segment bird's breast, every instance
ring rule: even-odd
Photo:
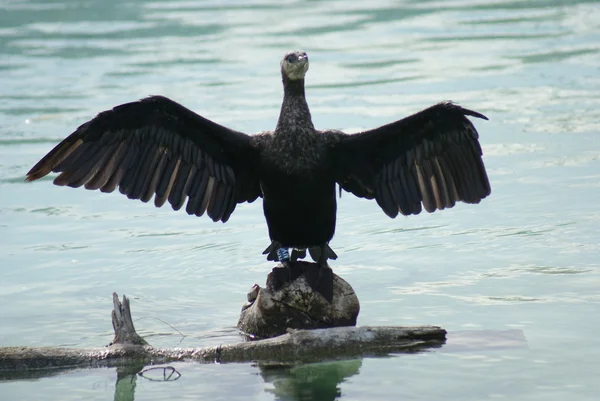
[[[269,171],[274,170],[284,174],[295,175],[311,174],[318,170],[326,169],[327,149],[321,142],[314,130],[297,128],[280,133],[275,133],[269,145],[264,148],[261,153],[261,161],[263,165],[263,169]]]

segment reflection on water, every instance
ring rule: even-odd
[[[286,365],[260,364],[256,365],[266,385],[265,392],[273,394],[276,400],[287,401],[323,401],[334,400],[342,395],[340,384],[350,377],[359,373],[361,365],[361,359],[301,365]],[[131,401],[145,399],[141,395],[136,396],[136,388],[151,384],[153,388],[169,392],[167,386],[173,385],[169,382],[180,380],[197,380],[193,372],[187,372],[182,375],[178,368],[182,370],[181,363],[178,367],[168,366],[145,366],[141,364],[121,365],[112,371],[111,377],[116,373],[116,379],[113,386],[106,387],[106,393],[110,392],[110,387],[114,388],[114,401]],[[0,380],[29,380],[68,374],[69,369],[60,369],[59,373],[46,370],[35,372],[8,373],[0,372]],[[69,380],[68,376],[62,376],[62,380]]]
[[[361,365],[361,359],[295,366],[287,366],[258,364],[261,375],[266,383],[272,384],[272,388],[267,387],[266,391],[274,394],[276,400],[287,401],[297,400],[304,401],[320,400],[325,401],[334,400],[341,396],[340,384],[347,378],[359,373]]]
[[[115,387],[114,401],[135,401],[135,390],[139,372],[143,371],[144,365],[142,364],[135,365],[130,365],[116,368],[117,376]]]

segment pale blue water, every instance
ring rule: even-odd
[[[200,346],[239,341],[234,327],[248,290],[255,281],[262,284],[271,266],[260,253],[268,243],[260,202],[239,206],[226,225],[106,194],[55,187],[49,178],[31,185],[22,182],[26,171],[61,139],[101,110],[152,94],[163,94],[222,124],[247,133],[274,128],[281,99],[279,60],[286,51],[299,48],[308,52],[311,62],[306,91],[316,127],[355,130],[388,123],[442,100],[450,99],[488,115],[490,122],[477,121],[493,194],[479,205],[460,205],[441,213],[391,220],[373,203],[344,194],[339,205],[338,232],[331,245],[341,257],[331,266],[355,287],[361,301],[360,325],[436,324],[449,330],[448,345],[430,353],[303,366],[290,371],[265,371],[253,365],[175,364],[183,378],[170,384],[138,379],[134,397],[139,400],[188,399],[333,399],[338,392],[343,400],[477,400],[503,398],[513,400],[597,400],[600,393],[598,375],[600,312],[600,3],[593,1],[312,1],[50,1],[4,0],[0,6],[0,346],[101,346],[111,341],[111,292],[130,295],[138,331],[156,346]],[[0,400],[115,400],[115,369],[75,371],[32,381],[0,381]],[[493,333],[517,332],[527,342],[497,343]],[[469,334],[491,344],[470,343]],[[161,319],[186,335],[185,339],[168,326]],[[329,394],[318,383],[327,381]]]

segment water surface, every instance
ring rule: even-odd
[[[232,2],[208,1],[19,1],[0,2],[0,308],[0,345],[98,347],[111,341],[110,307],[112,291],[131,296],[138,331],[155,346],[203,346],[239,341],[234,326],[247,292],[254,282],[263,283],[270,266],[259,253],[269,244],[260,202],[239,206],[227,225],[131,201],[119,195],[55,187],[49,178],[33,184],[22,182],[26,171],[57,142],[101,110],[152,94],[163,94],[220,123],[247,133],[274,128],[281,100],[279,60],[287,50],[298,48],[308,51],[311,61],[306,93],[316,127],[355,131],[388,123],[442,100],[452,100],[489,116],[490,122],[477,121],[493,195],[478,205],[460,205],[442,212],[389,220],[374,203],[345,194],[340,201],[337,233],[331,245],[341,257],[331,266],[355,287],[361,301],[360,325],[437,324],[450,332],[447,346],[428,353],[275,369],[249,365],[176,365],[183,377],[172,384],[137,379],[136,399],[330,399],[365,400],[430,399],[595,400],[600,390],[596,372],[600,307],[599,228],[600,168],[600,8],[595,1],[528,0],[524,1],[278,1]],[[114,399],[117,374],[114,369],[83,370],[29,381],[3,381],[2,397],[21,400]],[[523,342],[503,344],[492,333],[520,332]]]

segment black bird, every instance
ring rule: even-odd
[[[332,275],[326,261],[337,257],[328,245],[334,234],[336,221],[336,182],[343,189],[359,197],[375,200],[388,216],[420,214],[423,206],[428,212],[453,207],[456,202],[477,203],[491,193],[476,129],[466,116],[488,119],[483,115],[449,102],[439,103],[406,118],[374,129],[350,135],[336,130],[319,131],[314,128],[305,96],[305,77],[309,64],[306,52],[290,52],[281,61],[284,95],[278,122],[274,131],[263,132],[250,136],[217,124],[162,96],[153,96],[104,111],[82,125],[47,154],[28,172],[26,181],[36,180],[52,172],[59,172],[53,184],[112,192],[118,187],[121,194],[147,202],[153,197],[157,208],[169,202],[175,211],[185,206],[186,213],[201,216],[206,212],[213,221],[227,222],[238,203],[251,202],[262,196],[271,244],[265,252],[270,260],[280,260],[289,266],[289,248],[293,248],[291,260],[304,257],[307,248],[320,267],[317,282],[312,284],[330,301],[332,296]]]

